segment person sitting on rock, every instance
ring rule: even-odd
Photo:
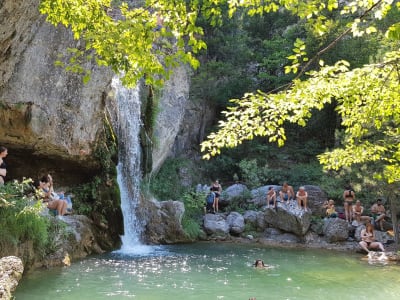
[[[381,232],[382,231],[384,230],[383,226],[384,220],[386,216],[386,211],[382,203],[382,199],[378,198],[376,202],[371,208],[372,218],[374,219],[375,223],[375,224],[379,224]]]
[[[273,187],[271,185],[268,189],[267,195],[266,197],[267,203],[267,207],[270,207],[270,205],[273,205],[273,207],[276,207],[276,193]]]
[[[289,200],[294,199],[294,191],[292,186],[288,185],[288,183],[286,182],[284,182],[282,188],[279,192],[279,194],[281,201],[285,202]]]
[[[44,179],[44,181],[40,180],[38,180],[34,182],[34,186],[37,190],[37,194],[40,199],[45,203],[47,204],[47,208],[52,210],[56,210],[58,216],[64,216],[67,210],[67,203],[65,200],[57,199],[53,199],[51,195],[51,193],[49,189],[48,184]]]
[[[334,218],[338,217],[338,215],[335,208],[334,201],[333,199],[329,199],[325,205],[324,204],[324,208],[326,208],[326,216],[329,218]]]
[[[363,206],[361,206],[361,201],[359,200],[358,199],[353,207],[352,205],[353,215],[353,221],[354,219],[357,223],[356,227],[357,226],[363,221],[370,222],[370,217],[368,216],[364,216],[362,215],[364,210]]]
[[[301,186],[296,194],[296,197],[298,204],[299,207],[303,207],[306,211],[307,209],[307,201],[308,195],[307,191],[306,191],[304,186]]]
[[[382,243],[376,241],[375,237],[374,228],[372,224],[367,224],[365,230],[364,228],[361,232],[361,240],[359,244],[363,250],[364,249],[367,253],[369,253],[371,248],[374,249],[379,248],[383,253],[385,250]]]
[[[67,203],[67,214],[73,213],[72,212],[72,204],[71,195],[65,195],[64,191],[56,192],[54,190],[53,179],[51,175],[49,173],[46,178],[46,176],[42,177],[42,180],[48,184],[49,190],[51,193],[52,198],[56,200],[65,200]]]

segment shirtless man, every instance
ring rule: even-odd
[[[376,202],[371,208],[372,217],[375,221],[375,223],[379,224],[381,232],[382,231],[384,230],[383,227],[384,218],[386,217],[386,211],[382,203],[382,199],[378,198]]]
[[[306,211],[307,209],[307,201],[308,195],[307,191],[306,191],[304,186],[301,186],[297,192],[296,195],[296,197],[298,204],[299,207],[303,207]]]

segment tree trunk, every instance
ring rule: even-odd
[[[399,238],[397,214],[398,209],[397,208],[398,205],[397,200],[397,195],[393,189],[389,189],[389,197],[390,203],[391,217],[392,221],[393,229],[395,244],[395,251],[398,251],[399,249]]]

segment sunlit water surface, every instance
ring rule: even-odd
[[[267,248],[257,246],[215,243],[197,243],[199,244],[147,248],[148,252],[128,256],[118,253],[111,253],[106,255],[93,257],[74,263],[69,267],[33,272],[24,276],[15,294],[15,300],[71,299],[78,300],[116,299],[171,300],[189,299],[210,300],[214,299],[247,300],[254,296],[257,300],[268,299],[396,299],[400,299],[400,266],[396,265],[371,264],[362,260],[360,255],[325,251]],[[256,258],[262,259],[267,263],[276,267],[268,270],[261,270],[251,267]]]

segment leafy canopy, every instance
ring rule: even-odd
[[[385,19],[388,13],[400,7],[399,1],[390,0],[356,0],[352,1],[324,0],[159,0],[143,1],[140,6],[130,6],[123,2],[118,7],[109,0],[41,0],[40,10],[53,25],[62,24],[72,30],[76,39],[82,39],[85,43],[85,48],[75,52],[71,63],[81,62],[78,56],[88,55],[88,59],[94,58],[99,65],[110,66],[117,73],[123,73],[123,83],[128,86],[136,85],[137,80],[144,77],[148,84],[162,84],[174,67],[183,62],[198,67],[198,60],[192,55],[207,46],[202,40],[203,30],[196,22],[200,14],[213,25],[222,23],[222,15],[226,10],[231,17],[239,10],[247,12],[250,16],[285,10],[297,17],[317,36],[326,35],[336,22],[337,15],[341,15],[341,20],[348,20],[347,29],[324,47],[310,59],[307,55],[307,44],[301,39],[296,40],[290,59],[293,63],[285,68],[285,72],[298,74],[293,83],[284,90],[276,93],[259,92],[245,95],[242,99],[231,100],[233,105],[225,113],[225,120],[221,121],[218,132],[210,134],[207,140],[201,144],[205,159],[218,154],[223,147],[233,147],[255,136],[268,136],[270,141],[283,145],[285,138],[284,123],[289,122],[304,126],[311,115],[310,109],[321,109],[329,103],[335,102],[345,130],[342,147],[318,157],[326,167],[335,169],[357,163],[380,160],[384,166],[380,174],[390,183],[400,181],[399,118],[399,62],[400,52],[398,44],[380,62],[352,70],[345,61],[340,61],[331,66],[324,66],[324,62],[317,63],[321,55],[334,47],[339,40],[350,34],[357,37],[369,34],[381,34],[376,24],[380,20]],[[388,25],[383,37],[393,46],[400,38],[400,22],[395,21]],[[163,21],[162,28],[157,30],[157,20],[161,17]],[[316,70],[306,74],[312,67]]]
[[[400,3],[391,1],[349,1],[346,6],[325,5],[333,2],[330,1],[314,6],[315,10],[310,15],[296,14],[301,18],[305,18],[318,34],[326,34],[327,25],[335,21],[329,19],[326,12],[331,9],[338,9],[342,15],[349,19],[348,29],[315,55],[310,61],[307,57],[306,44],[300,39],[295,42],[292,56],[287,57],[294,63],[286,68],[286,72],[299,72],[296,79],[282,91],[275,93],[256,92],[247,94],[241,99],[231,99],[232,105],[224,113],[225,119],[219,122],[219,131],[210,134],[202,144],[202,151],[206,152],[204,157],[209,158],[220,153],[223,147],[234,147],[256,136],[267,136],[270,142],[276,142],[282,146],[286,139],[283,124],[287,122],[305,126],[313,108],[320,110],[328,104],[334,103],[341,118],[341,124],[345,131],[341,147],[332,151],[319,155],[320,162],[328,169],[337,169],[354,164],[373,162],[380,162],[382,168],[377,175],[389,183],[400,183],[400,134],[399,130],[400,120],[400,90],[399,86],[400,78],[400,52],[398,46],[399,32],[399,23],[390,24],[382,39],[386,39],[385,43],[394,44],[393,51],[388,52],[380,62],[352,70],[346,61],[338,61],[332,66],[325,66],[323,61],[319,61],[319,68],[313,71],[306,72],[319,58],[324,53],[332,48],[342,38],[351,32],[355,37],[379,32],[374,22],[385,17],[390,10],[398,8]],[[312,1],[295,1],[311,8]]]

